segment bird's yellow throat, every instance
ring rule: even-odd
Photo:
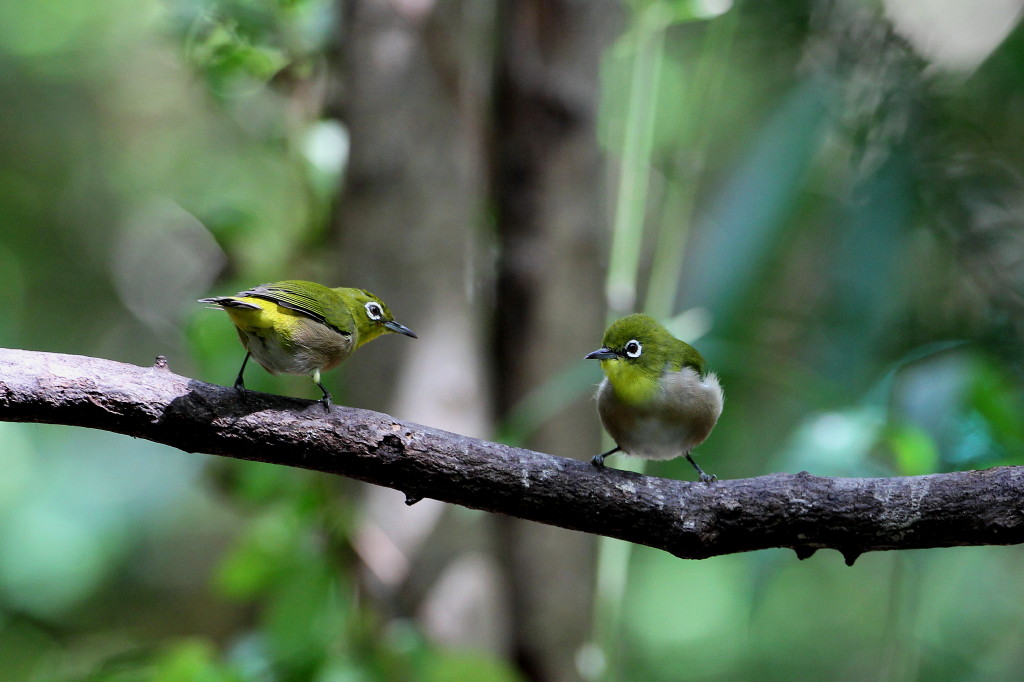
[[[624,403],[632,405],[641,405],[653,399],[659,390],[658,379],[639,367],[616,357],[616,359],[601,360],[601,366],[613,388],[616,396]]]

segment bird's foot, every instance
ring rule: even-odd
[[[332,398],[331,394],[323,385],[320,380],[320,371],[316,370],[312,377],[315,383],[322,393],[322,397],[319,402],[323,406],[326,413],[330,413],[332,402]]]
[[[592,458],[591,463],[596,467],[600,468],[604,468],[605,464],[604,463],[605,458],[621,450],[618,446],[617,446],[608,451],[595,456]]]
[[[706,484],[709,484],[718,480],[717,475],[708,475],[695,461],[691,456],[689,452],[685,453],[685,457],[698,473],[700,481]]]

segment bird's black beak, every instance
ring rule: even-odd
[[[609,359],[613,359],[618,357],[617,353],[608,348],[601,348],[586,355],[584,359],[597,359],[602,360]]]
[[[408,336],[414,339],[418,337],[411,329],[393,320],[384,322],[384,325],[388,330]]]

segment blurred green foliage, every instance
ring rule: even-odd
[[[641,308],[657,314],[709,311],[711,322],[679,330],[705,352],[726,386],[727,408],[716,431],[698,453],[706,468],[728,478],[778,470],[837,476],[910,475],[1021,463],[1020,282],[1021,222],[1004,211],[1019,195],[1019,127],[973,97],[1004,97],[1022,84],[1007,54],[1019,54],[1019,29],[993,51],[974,76],[928,74],[924,62],[871,11],[853,3],[743,3],[711,21],[651,22],[651,14],[667,18],[669,3],[634,3],[631,28],[606,59],[602,141],[621,166],[620,200],[639,203],[617,217],[615,250],[625,244],[631,263],[610,266],[609,293],[613,310],[624,290],[627,309]],[[611,666],[609,677],[620,679],[962,679],[969,668],[946,636],[924,640],[922,612],[963,586],[939,578],[920,588],[915,583],[957,559],[939,551],[862,558],[849,570],[833,555],[805,570],[787,553],[715,558],[690,566],[638,547],[631,560],[610,549],[602,552],[598,599],[610,602],[599,612],[596,632]],[[994,590],[1019,551],[965,552]],[[998,676],[1014,676],[1022,661],[1000,655],[1001,638],[978,634]],[[691,478],[685,462],[655,463],[655,474]],[[1004,64],[999,88],[978,92],[998,64]],[[954,609],[933,616],[951,625],[957,617]],[[632,193],[636,173],[645,174],[643,192]],[[638,88],[637,68],[653,79]]]
[[[680,335],[696,343],[723,378],[729,400],[722,421],[699,455],[722,478],[801,470],[840,476],[905,475],[1024,463],[1020,290],[1023,283],[1019,169],[1024,159],[1024,32],[1018,27],[973,71],[949,72],[924,60],[858,3],[728,2],[630,1],[628,25],[604,58],[599,135],[616,173],[609,293],[611,311],[637,308],[675,320]],[[145,362],[164,353],[176,371],[228,384],[243,356],[232,329],[193,299],[284,276],[319,278],[328,213],[344,173],[348,133],[322,117],[317,87],[341,11],[327,0],[38,1],[0,4],[0,287],[5,292],[0,344]],[[5,680],[178,681],[518,680],[508,660],[436,646],[415,620],[394,616],[368,598],[353,545],[358,512],[355,486],[308,472],[205,458],[103,433],[0,422],[0,665]],[[904,552],[863,556],[852,568],[827,551],[801,563],[782,550],[689,563],[641,547],[622,559],[616,606],[587,671],[611,679],[1011,679],[1021,676],[1019,547]],[[594,368],[567,358],[566,370],[517,406],[498,432],[516,443],[595,382]],[[250,387],[313,397],[307,379],[252,374]],[[692,479],[685,461],[653,466],[656,475]]]
[[[0,223],[0,279],[8,298],[0,342],[17,347],[102,355],[143,363],[165,353],[177,371],[215,378],[234,374],[243,355],[231,327],[193,302],[218,280],[226,293],[258,281],[292,274],[319,245],[343,169],[345,135],[336,123],[294,116],[295,88],[313,76],[334,26],[334,5],[325,1],[45,3],[0,7]],[[515,680],[507,664],[477,654],[439,650],[411,625],[379,623],[370,606],[358,603],[350,540],[354,507],[331,477],[249,463],[219,462],[108,434],[0,423],[4,474],[0,487],[0,664],[4,680],[197,681],[416,679],[421,680]],[[253,373],[251,387],[302,392],[309,386]],[[202,471],[214,486],[200,484]]]

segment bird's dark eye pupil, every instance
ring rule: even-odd
[[[639,343],[635,340],[627,343],[625,350],[626,354],[630,357],[638,357],[641,351],[641,347]]]

